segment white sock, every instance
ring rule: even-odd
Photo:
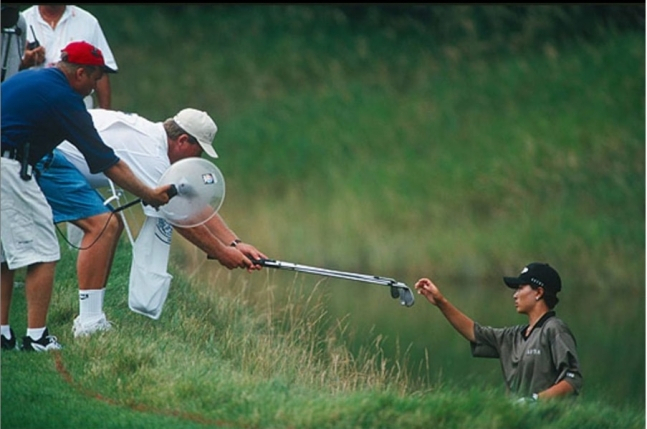
[[[33,340],[37,341],[37,340],[41,339],[46,329],[46,327],[41,327],[43,328],[28,328],[27,331],[27,336],[28,336]]]
[[[96,320],[103,316],[103,301],[105,290],[105,289],[93,290],[79,290],[79,315],[81,320]]]
[[[0,328],[0,334],[9,340],[12,338],[10,325],[1,325]]]

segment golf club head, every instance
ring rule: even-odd
[[[411,307],[414,303],[414,296],[412,292],[409,288],[403,288],[405,289],[400,289],[400,296],[401,304],[407,307]]]
[[[390,288],[391,297],[395,299],[399,298],[400,296],[400,292],[398,287],[392,286]]]
[[[212,162],[202,158],[193,157],[183,159],[172,164],[160,179],[158,186],[170,184],[174,186],[177,193],[168,203],[160,207],[159,211],[166,221],[175,226],[182,227],[193,227],[203,224],[215,215],[223,203],[225,192],[225,182],[222,173]]]
[[[391,296],[395,299],[399,298],[401,304],[407,307],[411,307],[414,303],[414,296],[410,289],[406,285],[399,283],[390,286],[391,292]]]

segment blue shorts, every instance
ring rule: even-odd
[[[83,219],[100,214],[112,211],[111,207],[103,204],[105,198],[95,190],[91,186],[79,170],[63,156],[60,151],[54,149],[53,154],[45,156],[36,166],[38,172],[35,176],[42,191],[52,209],[54,223],[58,223]]]

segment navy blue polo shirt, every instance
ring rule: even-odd
[[[102,172],[117,163],[119,159],[111,148],[104,144],[93,124],[92,119],[83,101],[83,97],[72,88],[61,70],[54,68],[21,71],[3,82],[0,88],[1,94],[1,138],[2,150],[19,147],[24,142],[30,142],[29,163],[33,165],[62,142],[67,139],[82,152],[92,173]]]

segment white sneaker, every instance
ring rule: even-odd
[[[74,321],[72,330],[75,338],[87,336],[99,331],[108,331],[112,329],[112,324],[106,318],[104,313],[99,320],[91,321],[89,322],[85,321],[81,322],[80,316],[77,316]]]

